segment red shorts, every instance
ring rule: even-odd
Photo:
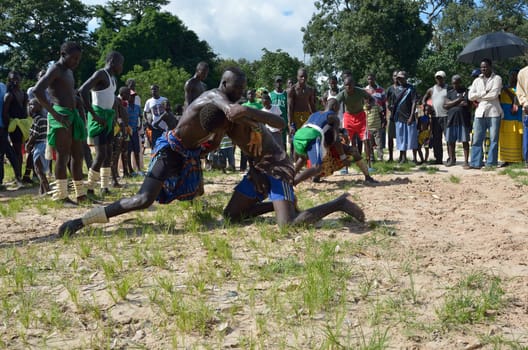
[[[344,113],[343,122],[343,127],[347,130],[350,140],[357,134],[361,141],[366,140],[368,135],[366,128],[366,114],[364,110],[360,112],[355,114],[351,114],[347,112]]]

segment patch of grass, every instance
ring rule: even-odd
[[[509,166],[499,171],[500,176],[501,175],[506,175],[508,176],[517,182],[523,185],[528,185],[528,169],[525,168],[523,164],[519,163],[520,164],[512,164]]]
[[[419,167],[420,172],[421,171],[424,171],[428,173],[429,174],[435,174],[440,170],[436,167],[432,166],[425,166],[423,165]]]
[[[454,175],[450,175],[449,180],[451,183],[455,183],[456,184],[460,183],[461,180],[460,177]]]
[[[303,273],[305,269],[303,264],[300,263],[297,258],[293,256],[290,256],[285,258],[280,258],[271,262],[258,267],[260,274],[261,279],[266,280],[271,280],[278,275],[285,276],[297,276]]]
[[[521,341],[508,339],[502,335],[487,335],[479,337],[484,346],[485,345],[492,345],[494,350],[500,350],[504,349],[513,350],[527,350],[528,346],[522,344]]]
[[[302,277],[301,288],[304,303],[308,309],[309,314],[312,315],[320,310],[327,310],[338,303],[340,298],[344,297],[346,285],[346,279],[351,275],[345,265],[339,264],[335,257],[336,242],[318,242],[309,238],[306,245],[306,252],[304,273]]]
[[[208,234],[203,234],[205,235],[201,235],[202,244],[207,251],[208,255],[211,259],[218,259],[225,262],[229,262],[232,261],[233,257],[231,246],[227,240],[221,237],[215,237]]]
[[[443,326],[449,328],[464,324],[473,324],[488,318],[492,318],[500,309],[504,303],[503,297],[504,291],[501,286],[501,279],[496,276],[491,276],[481,272],[473,272],[461,280],[455,285],[449,289],[442,306],[435,311]]]

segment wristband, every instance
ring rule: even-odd
[[[344,160],[348,157],[347,156],[346,154],[342,154],[341,156],[340,154],[340,160]]]

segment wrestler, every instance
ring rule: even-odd
[[[85,123],[76,109],[76,94],[74,88],[75,84],[73,71],[78,65],[82,55],[80,46],[73,42],[66,42],[60,47],[60,59],[51,66],[43,77],[37,83],[34,92],[42,107],[48,111],[48,123],[49,129],[47,139],[48,144],[56,150],[57,156],[55,170],[56,188],[53,196],[53,200],[73,203],[68,196],[67,166],[71,156],[70,164],[76,201],[86,200],[86,193],[82,181],[83,142],[86,138],[86,130]],[[51,104],[48,100],[46,90],[48,90]]]
[[[295,185],[311,177],[314,177],[314,182],[319,182],[321,176],[329,176],[335,171],[351,164],[349,157],[351,155],[358,166],[365,176],[365,182],[370,184],[377,183],[369,174],[367,167],[356,148],[347,144],[343,144],[340,134],[340,121],[337,115],[340,105],[333,96],[327,100],[325,111],[312,114],[303,127],[295,133],[294,142],[294,148],[298,158],[295,164],[295,169],[297,174],[294,181]],[[310,159],[310,167],[300,172],[307,159]]]
[[[96,153],[95,158],[88,172],[88,179],[86,183],[89,193],[94,193],[95,183],[100,182],[101,193],[108,193],[111,182],[112,174],[111,168],[114,131],[113,129],[117,106],[115,97],[116,87],[116,81],[115,76],[121,74],[123,68],[124,58],[119,52],[113,51],[106,56],[105,68],[96,71],[80,88],[79,91],[83,100],[87,116],[88,135],[94,144]]]
[[[86,213],[83,217],[65,222],[59,229],[59,235],[72,234],[87,225],[94,223],[105,223],[110,218],[127,212],[148,208],[156,199],[161,203],[168,203],[175,199],[182,200],[190,200],[203,193],[203,182],[200,156],[213,150],[218,147],[227,129],[235,123],[249,123],[254,126],[256,122],[270,123],[273,117],[271,114],[236,104],[246,88],[246,76],[239,68],[229,68],[223,74],[219,87],[205,92],[188,106],[176,128],[165,133],[158,139],[153,151],[153,156],[145,179],[137,194],[131,197],[121,199],[105,207],[97,207]],[[254,141],[249,147],[258,154],[260,150],[260,145],[256,136],[260,135],[255,132],[251,132],[246,136]],[[203,144],[208,144],[207,149]]]
[[[262,137],[262,154],[250,159],[250,170],[236,187],[233,195],[223,212],[225,218],[235,222],[247,217],[254,217],[274,210],[278,226],[312,224],[333,212],[342,211],[362,222],[366,219],[361,208],[352,202],[351,195],[346,193],[334,200],[303,211],[298,211],[295,205],[295,197],[293,188],[294,176],[294,166],[283,147],[275,141],[270,131],[263,125],[259,125]],[[248,146],[250,135],[251,127],[244,124],[235,124],[226,134],[247,154],[251,154]],[[272,126],[278,128],[285,126],[282,118],[270,113],[274,120]],[[268,196],[271,202],[263,202]]]

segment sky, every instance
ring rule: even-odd
[[[301,28],[307,25],[315,10],[314,1],[306,0],[267,0],[263,1],[245,0],[173,0],[166,6],[161,9],[169,12],[179,17],[188,28],[196,33],[201,40],[206,40],[214,52],[222,58],[230,58],[237,59],[244,58],[250,61],[260,59],[263,47],[273,52],[279,49],[304,62],[306,57],[303,52],[302,35]],[[103,0],[80,0],[85,4],[90,5],[107,3]],[[96,26],[96,22],[91,21],[88,29],[92,29]]]

